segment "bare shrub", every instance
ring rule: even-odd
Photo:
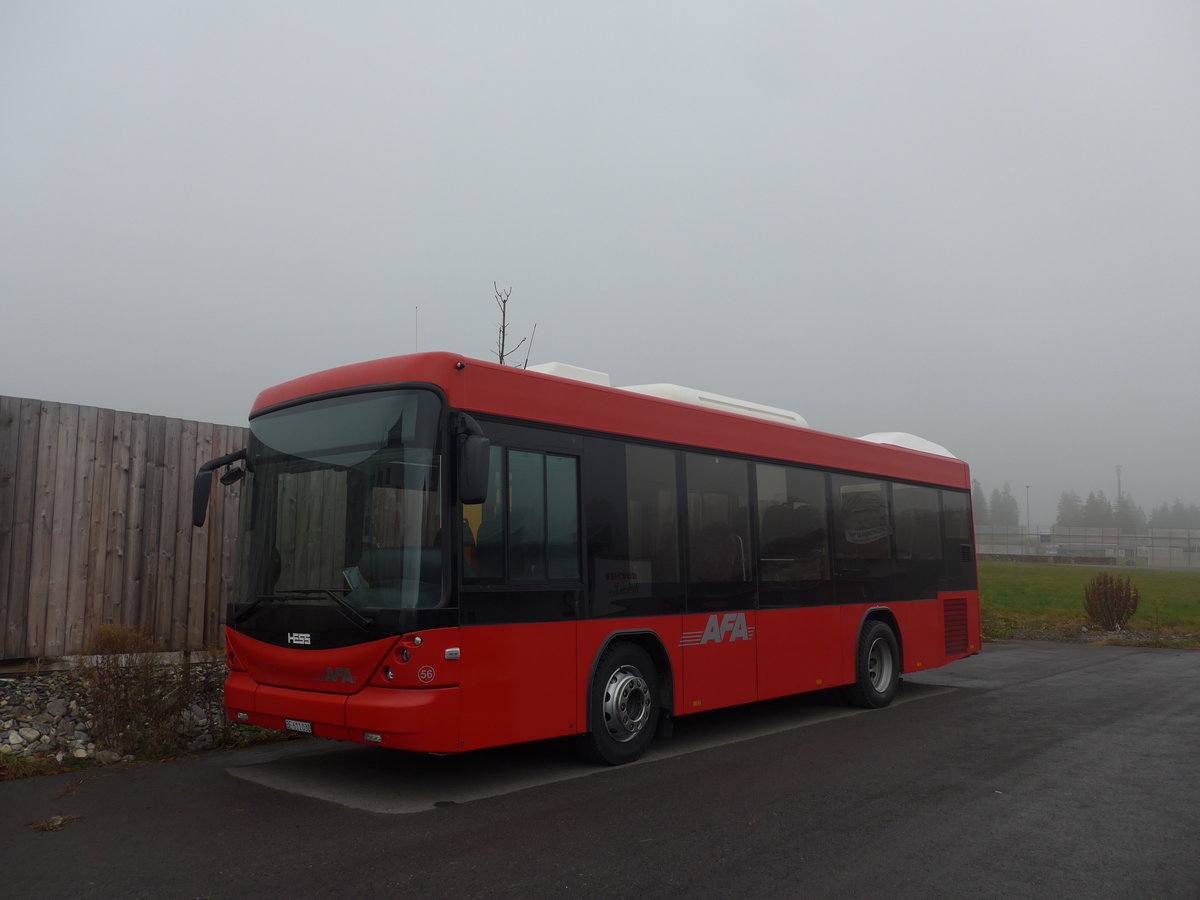
[[[1140,593],[1137,587],[1133,585],[1129,576],[1114,576],[1108,572],[1099,572],[1085,586],[1085,610],[1091,623],[1106,630],[1123,630],[1136,611],[1140,601]]]
[[[113,751],[123,756],[159,757],[218,746],[239,744],[258,739],[258,730],[228,722],[224,714],[223,691],[227,671],[224,652],[218,648],[172,654],[161,653],[157,644],[138,629],[121,625],[107,625],[96,628],[86,646],[87,654],[76,668],[76,686],[84,696],[90,734],[98,749]]]
[[[157,754],[179,750],[177,735],[183,710],[187,707],[192,682],[190,661],[186,656],[180,666],[163,663],[154,642],[136,629],[121,625],[104,625],[96,628],[87,646],[88,654],[79,669],[92,721],[92,736],[98,747],[124,754]]]

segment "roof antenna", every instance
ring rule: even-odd
[[[533,339],[536,334],[536,324],[535,322],[527,348],[527,352],[523,367],[521,368],[528,369],[529,367],[529,359],[531,350],[533,343]]]

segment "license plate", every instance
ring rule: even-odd
[[[291,731],[311,734],[313,731],[312,724],[309,722],[291,719],[284,719],[286,729]]]

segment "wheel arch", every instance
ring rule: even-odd
[[[855,646],[870,622],[877,621],[884,623],[890,627],[895,637],[897,645],[899,672],[905,672],[904,662],[904,646],[903,635],[897,618],[890,608],[881,606],[868,609],[863,615],[855,639]]]
[[[674,673],[670,658],[660,636],[654,631],[642,629],[612,631],[599,645],[591,661],[585,685],[589,691],[596,677],[600,662],[613,644],[625,642],[638,646],[647,653],[656,668],[657,680],[657,702],[662,712],[671,717],[674,712]],[[591,716],[593,712],[585,707],[585,730],[590,731],[592,727]]]

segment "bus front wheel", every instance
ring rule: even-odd
[[[660,715],[657,699],[657,672],[649,655],[639,646],[626,642],[617,642],[610,646],[601,658],[589,691],[589,732],[581,736],[584,755],[596,762],[611,765],[619,765],[634,761],[642,755],[653,739]]]
[[[891,702],[898,690],[900,679],[900,659],[897,640],[892,628],[882,621],[873,620],[865,623],[856,648],[856,682],[842,689],[847,702],[855,706],[872,709],[885,707]]]

